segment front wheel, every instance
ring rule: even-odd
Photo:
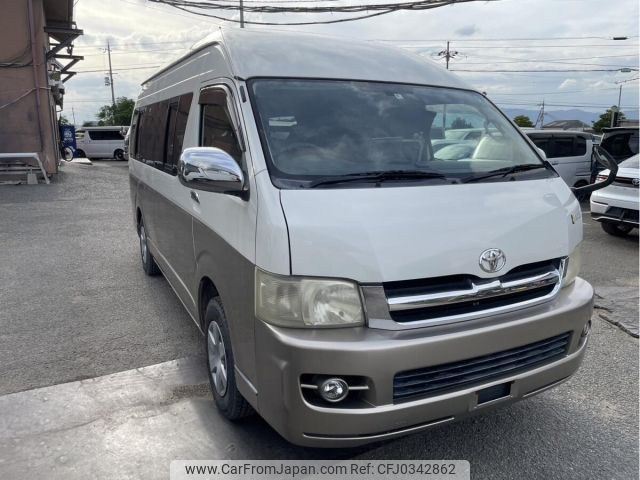
[[[627,225],[620,225],[613,223],[606,222],[602,222],[602,229],[607,233],[611,235],[621,237],[627,235],[634,227]]]
[[[142,265],[144,272],[149,276],[155,276],[160,274],[160,270],[155,261],[155,260],[148,247],[148,241],[146,232],[144,224],[141,219],[138,228],[140,250]]]
[[[217,408],[228,420],[236,420],[250,415],[254,410],[238,390],[235,378],[235,361],[231,343],[229,330],[224,309],[218,296],[209,301],[205,313],[206,338],[205,343],[207,358],[208,375],[212,392]]]

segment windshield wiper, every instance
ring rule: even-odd
[[[374,182],[380,182],[388,180],[423,179],[443,179],[447,178],[444,174],[432,171],[412,170],[389,170],[387,171],[377,171],[353,173],[340,176],[323,177],[306,184],[304,188],[313,188],[319,186],[342,183],[365,181]]]
[[[459,181],[462,183],[467,183],[481,180],[497,176],[501,176],[504,177],[511,174],[521,172],[538,169],[546,169],[545,165],[541,164],[523,164],[510,167],[506,167],[490,171],[486,173],[478,175],[474,175],[463,178]]]

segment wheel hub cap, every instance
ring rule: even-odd
[[[146,236],[146,235],[143,224],[140,227],[140,232],[139,236],[140,240],[140,250],[143,262],[146,260],[147,249]]]
[[[207,349],[209,364],[209,372],[216,391],[220,396],[224,396],[227,388],[227,364],[226,351],[220,329],[216,322],[211,322],[208,329],[207,336]]]

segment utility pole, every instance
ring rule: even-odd
[[[243,4],[243,0],[239,0],[240,12],[240,27],[243,28],[244,28],[244,19]]]
[[[620,118],[621,100],[622,88],[623,84],[620,84],[618,101],[617,106],[617,110],[613,116],[612,114],[612,127],[616,127],[618,124],[618,119]]]
[[[440,51],[437,56],[444,57],[445,59],[446,63],[446,67],[447,71],[449,69],[449,65],[450,59],[451,59],[458,55],[458,51],[451,51],[450,48],[450,43],[448,40],[446,50]]]
[[[535,123],[536,127],[538,123],[538,121],[540,121],[540,128],[542,128],[544,124],[545,107],[544,98],[541,105],[541,109]]]
[[[108,60],[109,70],[109,81],[111,89],[112,103],[112,120],[115,125],[115,114],[116,106],[114,90],[113,78],[111,58],[110,44],[108,40],[107,45]]]
[[[622,84],[620,84],[618,101],[616,106],[611,108],[611,114],[610,127],[616,127],[618,123],[618,119],[620,114],[621,96],[622,90]]]
[[[76,120],[74,108],[72,105],[72,115],[74,127],[76,124]]]

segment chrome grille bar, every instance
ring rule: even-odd
[[[388,297],[387,301],[390,311],[398,311],[458,304],[460,303],[524,292],[554,285],[559,285],[563,276],[564,262],[561,262],[560,268],[551,270],[541,274],[514,280],[504,281],[497,279],[484,282],[472,282],[469,289],[440,292],[426,294],[406,296]]]

